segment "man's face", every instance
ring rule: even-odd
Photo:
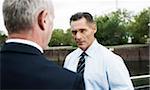
[[[94,35],[96,32],[96,28],[91,24],[90,26],[89,22],[88,24],[85,18],[82,18],[76,21],[72,21],[71,24],[72,33],[73,37],[75,40],[79,48],[80,48],[84,51],[88,49],[89,46],[90,48],[90,46],[93,42],[95,38]]]

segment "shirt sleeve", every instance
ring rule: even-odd
[[[121,57],[117,56],[113,58],[109,58],[112,59],[108,61],[110,62],[107,62],[106,70],[108,82],[109,82],[110,90],[134,90],[129,74],[129,73]]]

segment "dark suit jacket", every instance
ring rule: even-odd
[[[82,78],[78,75],[72,72],[62,68],[58,66],[52,62],[47,60],[37,48],[25,44],[13,43],[6,43],[1,49],[0,53],[1,69],[1,89],[53,89],[51,90],[58,89],[65,90],[84,89],[84,87],[83,78]]]

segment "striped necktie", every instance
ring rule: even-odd
[[[77,73],[79,73],[83,74],[84,73],[85,63],[85,56],[88,55],[84,52],[79,56],[81,56],[78,63],[77,69]]]

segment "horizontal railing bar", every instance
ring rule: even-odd
[[[129,78],[131,79],[137,79],[146,78],[150,78],[150,75],[142,75],[138,76],[133,76]]]
[[[134,88],[135,90],[138,89],[150,88],[150,85],[144,85],[142,86],[138,86]]]

